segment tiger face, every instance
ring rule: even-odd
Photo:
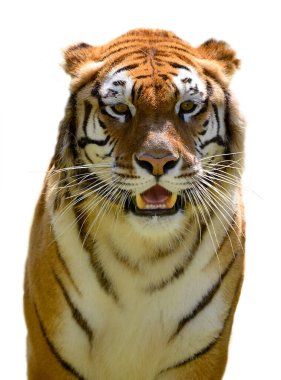
[[[195,49],[171,33],[159,31],[137,30],[115,40],[107,45],[98,48],[83,44],[70,47],[66,52],[65,70],[72,75],[72,94],[69,105],[70,113],[68,130],[59,141],[56,152],[57,162],[68,160],[68,165],[80,168],[76,178],[79,190],[75,193],[82,201],[89,202],[97,195],[103,199],[95,201],[101,208],[105,203],[108,210],[124,216],[140,233],[162,228],[175,229],[184,219],[191,205],[201,204],[204,197],[204,188],[217,187],[219,192],[230,184],[223,183],[222,171],[210,179],[206,173],[210,173],[217,163],[221,169],[234,158],[240,160],[239,154],[242,150],[242,131],[232,120],[237,119],[237,111],[228,89],[229,79],[239,63],[233,51],[224,43],[211,40]],[[205,209],[200,209],[199,215],[204,217]],[[200,186],[201,192],[196,191]]]

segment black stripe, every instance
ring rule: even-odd
[[[204,102],[202,108],[193,116],[197,116],[200,115],[204,113],[208,110],[208,97]],[[192,112],[191,110],[190,112]]]
[[[100,110],[102,114],[107,116],[115,120],[119,121],[119,118],[118,117],[111,114],[107,112],[106,108],[101,108]]]
[[[70,308],[74,319],[80,327],[86,334],[91,344],[93,337],[93,332],[91,328],[89,327],[88,323],[77,308],[72,301],[63,284],[62,281],[58,275],[54,272],[53,273],[55,278],[60,288],[67,303]]]
[[[85,101],[84,104],[84,115],[83,126],[83,130],[85,134],[86,136],[87,134],[87,126],[89,118],[92,108],[92,104],[87,101]]]
[[[130,64],[132,65],[128,65],[117,70],[113,75],[113,76],[117,74],[118,73],[122,72],[123,71],[128,71],[133,69],[139,66],[138,64]]]
[[[73,375],[79,380],[85,380],[85,378],[73,367],[66,361],[63,359],[48,336],[46,329],[39,315],[38,309],[35,303],[34,304],[35,314],[36,314],[39,324],[41,332],[50,350],[62,367]]]
[[[188,83],[190,84],[192,82],[192,78],[185,78],[180,81],[185,84]]]
[[[201,145],[200,148],[203,149],[208,145],[212,143],[215,143],[221,146],[226,146],[225,142],[224,141],[220,135],[218,135],[212,138],[213,139],[208,140]]]
[[[213,93],[213,89],[212,85],[209,80],[206,81],[207,85],[207,91],[208,97],[211,97]]]
[[[134,77],[134,79],[138,79],[151,78],[151,74],[147,75],[141,75]]]
[[[206,127],[209,123],[209,119],[208,119],[204,121],[203,126],[204,127]],[[206,132],[205,130],[204,133]]]
[[[134,82],[131,92],[131,100],[133,104],[135,101],[136,91],[135,86],[136,88],[136,82]]]
[[[96,82],[95,86],[93,87],[91,91],[91,95],[95,97],[99,97],[100,96],[99,91],[101,86],[100,82]]]
[[[140,85],[137,90],[136,93],[137,97],[139,98],[141,95],[142,90],[143,92],[144,86],[142,85]]]
[[[130,270],[135,273],[139,273],[139,268],[138,264],[133,263],[128,256],[126,256],[119,252],[114,245],[114,243],[110,240],[109,239],[110,249],[113,255],[119,263],[120,263],[126,267]]]
[[[94,164],[94,161],[91,159],[86,151],[84,151],[84,153],[88,161],[92,164]]]
[[[172,54],[175,55],[177,51],[185,53],[187,55],[195,56],[191,53],[192,52],[187,49],[189,48],[184,46],[186,45],[180,45],[185,47],[181,47],[173,45],[174,46],[168,45],[159,45],[160,50],[161,49],[165,48],[169,49],[173,51]],[[180,58],[184,61],[190,58],[187,56],[182,58]]]
[[[191,52],[190,47],[187,43],[180,39],[177,39],[179,40],[173,42],[173,45],[165,45],[166,41],[160,42],[158,46],[159,46],[159,49],[163,49],[162,48],[170,50],[171,49],[173,49],[186,52],[187,54],[195,57],[198,58],[195,54]]]
[[[105,52],[101,58],[101,61],[105,59],[109,56],[111,56],[123,50],[127,51],[130,49],[136,48],[139,53],[141,48],[140,43],[149,44],[153,43],[157,44],[158,47],[160,45],[159,44],[168,42],[167,38],[160,39],[162,40],[157,39],[153,39],[135,38],[130,38],[132,39],[123,40],[118,42],[111,45],[110,45],[109,49]],[[179,38],[177,38],[176,41],[172,41],[176,43],[181,42]],[[111,51],[110,51],[113,47],[115,49]],[[171,48],[171,45],[166,47]],[[169,39],[170,41],[170,36]]]
[[[117,140],[116,140],[113,145],[109,153],[105,154],[103,157],[103,158],[110,157],[111,157],[112,154],[117,144]]]
[[[118,81],[114,81],[113,84],[115,86],[120,86],[125,87],[126,83],[126,81],[122,80],[116,80]]]
[[[190,68],[187,67],[187,66],[180,64],[172,62],[166,62],[169,64],[173,67],[175,68],[184,69],[190,71],[191,71]]]
[[[220,131],[220,125],[218,112],[218,108],[216,104],[212,103],[212,106],[214,110],[215,116],[217,123],[218,127],[217,132],[218,135]]]
[[[108,142],[110,138],[109,134],[104,140],[94,140],[87,137],[81,137],[79,141],[78,139],[78,144],[80,148],[86,148],[84,147],[88,144],[94,144],[100,146],[105,146]]]
[[[71,115],[72,113],[71,119],[67,128],[65,132],[69,139],[69,143],[70,149],[72,153],[73,159],[76,160],[78,156],[78,150],[76,136],[76,104],[77,102],[75,93],[70,96],[69,103],[69,105],[71,109]]]
[[[81,242],[83,247],[85,248],[89,255],[91,266],[101,287],[103,288],[105,292],[113,297],[115,301],[118,301],[118,297],[113,288],[112,284],[104,270],[103,266],[98,258],[96,253],[94,247],[96,243],[95,241],[90,239],[89,233],[85,229],[85,222],[82,217],[83,215],[86,221],[87,217],[86,212],[80,211],[77,207],[73,207],[76,218],[76,222],[78,226],[79,236]]]
[[[172,275],[167,279],[156,285],[150,285],[146,290],[147,293],[152,294],[157,291],[161,290],[173,282],[177,279],[179,279],[185,272],[192,260],[195,255],[195,251],[193,251],[193,252],[186,256],[186,257],[182,265],[178,267],[176,267]]]
[[[174,89],[175,93],[175,97],[178,97],[180,93],[179,90],[175,84],[176,83],[170,82],[171,85]]]
[[[106,273],[105,272],[103,267],[96,254],[94,253],[89,252],[90,254],[90,260],[92,267],[101,286],[105,291],[105,292],[109,294],[113,297],[116,302],[118,301],[118,297],[113,288],[113,286]]]
[[[230,93],[224,89],[223,88],[224,93],[225,105],[224,122],[226,130],[227,137],[227,141],[229,142],[232,141],[231,131],[230,124]]]
[[[99,125],[102,129],[106,129],[107,128],[104,122],[99,118],[97,119],[99,124]]]
[[[79,295],[81,295],[81,293],[78,287],[75,283],[69,270],[68,266],[67,266],[65,261],[61,255],[58,247],[56,243],[56,254],[65,272],[71,283]]]
[[[169,340],[169,342],[173,340],[181,331],[186,325],[188,323],[193,319],[210,303],[217,292],[220,288],[223,280],[229,272],[237,256],[238,255],[233,255],[232,259],[222,274],[215,283],[202,298],[188,315],[187,315],[179,321],[176,331],[174,332]]]
[[[110,51],[105,53],[101,58],[101,60],[104,60],[110,56],[112,56],[123,51],[126,51],[126,55],[128,56],[128,50],[131,49],[138,49],[131,52],[130,53],[130,59],[132,55],[131,53],[136,54],[136,53],[140,53],[139,46],[138,44],[134,45],[129,45],[131,46],[126,45],[123,47],[121,47],[110,52]],[[142,53],[141,58],[143,58],[143,54]]]
[[[235,304],[236,295],[240,288],[243,280],[243,274],[239,279],[235,290],[233,300],[231,305],[228,311],[228,313],[225,319],[224,320],[223,327],[220,332],[218,336],[211,341],[208,345],[190,357],[182,361],[178,362],[178,363],[167,368],[161,371],[159,374],[161,374],[167,371],[175,369],[185,365],[195,360],[199,357],[205,354],[212,349],[222,336],[225,330],[226,325],[231,315],[232,310]]]
[[[158,74],[158,76],[162,78],[162,79],[166,81],[170,79],[169,78],[166,74]]]
[[[191,253],[185,257],[184,261],[182,265],[178,267],[176,267],[173,273],[168,279],[164,280],[160,283],[155,285],[150,285],[146,290],[150,295],[156,291],[160,291],[161,290],[173,282],[177,279],[179,279],[185,272],[191,263],[196,254],[197,250],[202,238],[202,235],[205,234],[206,230],[206,226],[204,223],[201,230],[199,228],[197,234],[192,247],[191,249]],[[166,252],[170,254],[173,251],[171,250]],[[158,254],[157,258],[158,260],[160,256]],[[164,257],[166,256],[161,256]]]

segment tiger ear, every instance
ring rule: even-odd
[[[240,65],[240,60],[236,58],[236,53],[226,42],[222,41],[218,41],[214,39],[210,39],[205,42],[197,48],[198,53],[200,54],[200,58],[215,61],[219,63],[227,77],[231,78],[236,70]]]
[[[99,61],[100,51],[100,47],[95,47],[85,43],[78,43],[70,46],[64,50],[64,57],[65,61],[63,66],[67,74],[71,75],[72,78],[79,77],[84,73],[88,71],[95,71],[95,69],[99,69],[102,65]]]

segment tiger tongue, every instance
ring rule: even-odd
[[[148,204],[165,204],[169,198],[171,194],[164,188],[159,185],[155,185],[143,193],[142,192],[142,197],[145,203]]]

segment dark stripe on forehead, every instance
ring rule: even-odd
[[[143,35],[132,35],[131,37],[129,36],[125,39],[119,39],[116,41],[110,44],[105,52],[105,55],[112,54],[111,50],[114,49],[119,48],[124,49],[129,47],[129,48],[133,45],[140,47],[146,47],[152,44],[153,44],[157,45],[162,43],[166,43],[172,39],[173,39],[173,44],[177,44],[181,45],[183,44],[180,38],[176,36],[171,36],[167,37],[163,36],[158,36],[154,38],[146,37]]]
[[[133,54],[140,53],[140,46],[136,44],[137,45],[129,45],[131,46],[126,45],[110,52],[110,51],[106,53],[105,52],[101,59],[101,60],[105,60],[109,57],[111,57],[117,54],[118,53],[122,53],[124,50],[126,53],[126,55],[131,57],[132,53],[132,49],[134,49],[133,52]],[[141,57],[143,58],[144,55],[142,53]]]
[[[167,80],[169,80],[169,77],[165,74],[158,74],[158,76],[162,78],[162,79],[166,81]]]
[[[190,68],[187,67],[187,66],[180,64],[172,62],[168,62],[172,67],[180,69],[184,69],[188,71],[191,71]]]
[[[155,42],[154,48],[157,50],[154,56],[156,58],[162,57],[168,59],[173,55],[176,56],[184,62],[186,61],[192,64],[190,60],[190,56],[195,56],[190,50],[188,46],[183,43],[179,44],[180,40],[170,45],[167,44],[168,40],[167,39],[162,41],[156,40],[142,40],[144,42],[143,46],[140,44],[141,40],[138,41],[131,40],[127,41],[122,41],[122,46],[117,49],[110,51],[111,47],[104,53],[100,60],[104,60],[115,55],[119,53],[123,55],[123,57],[132,59],[132,54],[138,54],[143,53],[139,57],[143,58],[145,55],[150,56],[145,50],[150,46],[151,48],[151,43]],[[187,55],[180,55],[179,52],[185,53]],[[126,54],[122,54],[123,50]],[[118,59],[118,57],[115,58]]]
[[[117,70],[113,75],[115,75],[123,71],[129,71],[139,66],[138,64],[130,64],[132,65],[128,65]]]

